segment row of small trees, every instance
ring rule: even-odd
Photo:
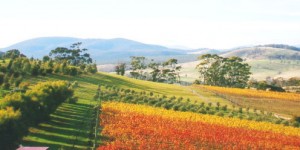
[[[69,88],[69,83],[62,81],[56,81],[54,82],[47,82],[39,83],[30,89],[23,93],[19,92],[9,94],[4,97],[0,102],[0,144],[2,149],[16,149],[21,140],[23,136],[27,134],[29,126],[37,124],[41,122],[49,119],[51,113],[53,113],[61,103],[67,100],[70,101],[74,101],[73,93],[74,93],[73,89]]]
[[[129,89],[121,89],[117,87],[113,86],[104,86],[101,91],[101,93],[96,93],[95,98],[100,96],[102,100],[107,101],[117,101],[127,103],[141,104],[164,108],[165,109],[169,109],[177,111],[190,112],[198,113],[203,114],[215,115],[223,117],[230,117],[242,119],[270,122],[278,124],[290,125],[291,126],[299,127],[299,122],[294,120],[288,121],[290,122],[272,116],[272,113],[263,111],[261,110],[259,111],[255,109],[251,112],[249,107],[247,108],[238,107],[234,105],[232,107],[228,107],[228,105],[221,105],[218,101],[214,104],[210,102],[208,103],[192,101],[189,99],[184,99],[183,97],[179,97],[171,96],[173,97],[168,97],[164,95],[157,95],[152,92],[147,92],[143,91],[139,92]]]

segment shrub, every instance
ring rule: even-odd
[[[211,101],[210,103],[209,101],[208,106],[211,107],[212,105]]]
[[[179,104],[175,104],[174,106],[173,104],[173,110],[178,111],[180,106]]]
[[[183,112],[187,111],[187,108],[183,105],[179,107],[179,111],[183,111]]]
[[[203,102],[201,102],[200,107],[204,107],[205,103]]]
[[[227,105],[223,105],[225,106],[222,106],[222,110],[225,111],[227,111]]]
[[[204,108],[200,108],[202,109],[198,110],[198,113],[205,114],[207,113],[205,109]]]
[[[66,69],[66,74],[73,76],[75,76],[79,74],[79,70],[78,67],[72,66],[68,66]]]
[[[294,122],[293,121],[292,126],[297,127],[299,127],[300,126],[299,122]]]
[[[290,123],[286,120],[285,120],[281,122],[283,125],[288,126],[289,124]]]
[[[14,111],[12,107],[8,107],[4,109],[1,109],[0,112],[0,141],[1,149],[7,150],[12,149],[16,149],[18,145],[17,143],[19,143],[24,135],[25,135],[27,130],[23,123],[21,121],[21,112],[19,111]]]
[[[222,116],[223,118],[224,114],[225,113],[220,112],[216,113],[216,115],[221,116]]]

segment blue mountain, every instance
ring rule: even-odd
[[[6,51],[12,49],[17,49],[19,50],[28,57],[41,58],[44,56],[49,54],[49,52],[57,47],[65,47],[69,48],[71,44],[78,42],[82,42],[82,48],[87,48],[89,53],[90,53],[92,58],[98,62],[96,63],[114,63],[120,61],[124,61],[129,60],[130,56],[151,56],[149,57],[156,56],[154,57],[161,56],[168,56],[185,55],[187,51],[176,49],[168,48],[163,46],[157,45],[147,44],[131,40],[121,38],[109,39],[86,39],[67,37],[42,37],[40,38],[36,38],[17,43],[5,48],[1,49],[1,51]]]

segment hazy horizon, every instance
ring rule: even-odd
[[[193,48],[208,48],[225,49],[247,45],[254,45],[276,43],[280,44],[299,45],[300,25],[300,11],[298,8],[300,1],[294,0],[288,0],[284,1],[278,0],[230,0],[226,1],[216,0],[189,0],[184,2],[177,0],[155,0],[151,1],[141,0],[126,0],[122,1],[112,0],[46,0],[42,1],[36,0],[6,0],[0,2],[0,15],[1,21],[0,26],[0,47],[3,48],[22,41],[38,37],[63,36],[61,37],[94,38],[108,39],[115,38],[125,38],[149,44],[156,44],[171,47],[175,46]]]

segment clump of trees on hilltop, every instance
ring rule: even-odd
[[[179,72],[181,68],[182,67],[178,65],[178,60],[173,58],[168,60],[164,62],[155,62],[152,58],[149,62],[146,57],[140,56],[132,56],[131,58],[130,67],[131,65],[130,77],[137,79],[146,80],[156,82],[175,83],[179,83],[180,81],[180,77]],[[126,64],[124,63],[119,63],[115,68],[116,73],[120,75],[124,75],[125,73],[126,68]]]
[[[54,69],[53,71],[56,73],[60,73],[73,76],[84,73],[96,73],[97,71],[96,63],[92,64],[92,58],[90,58],[90,54],[86,53],[87,49],[83,48],[83,49],[79,46],[83,43],[79,42],[71,45],[70,48],[60,47],[58,47],[50,52],[48,56],[44,56],[43,61],[46,62],[52,61],[55,62]]]
[[[90,54],[87,53],[87,49],[80,48],[81,42],[73,44],[70,48],[59,47],[51,51],[48,56],[44,56],[42,60],[32,58],[28,58],[18,50],[16,49],[9,50],[2,55],[2,62],[0,62],[0,85],[2,89],[9,90],[11,86],[17,87],[21,84],[23,77],[28,76],[36,76],[40,75],[45,76],[48,74],[58,74],[69,75],[74,76],[86,73],[97,73],[97,67],[90,57]]]
[[[210,54],[206,54],[199,57],[198,56],[198,60],[201,62],[197,65],[196,69],[197,68],[200,74],[200,80],[197,80],[196,83],[200,83],[208,85],[218,86],[231,87],[243,88],[247,86],[247,83],[250,77],[251,72],[250,71],[250,66],[246,63],[244,63],[242,58],[237,57],[233,57],[227,58],[221,57],[215,54],[214,55]]]

